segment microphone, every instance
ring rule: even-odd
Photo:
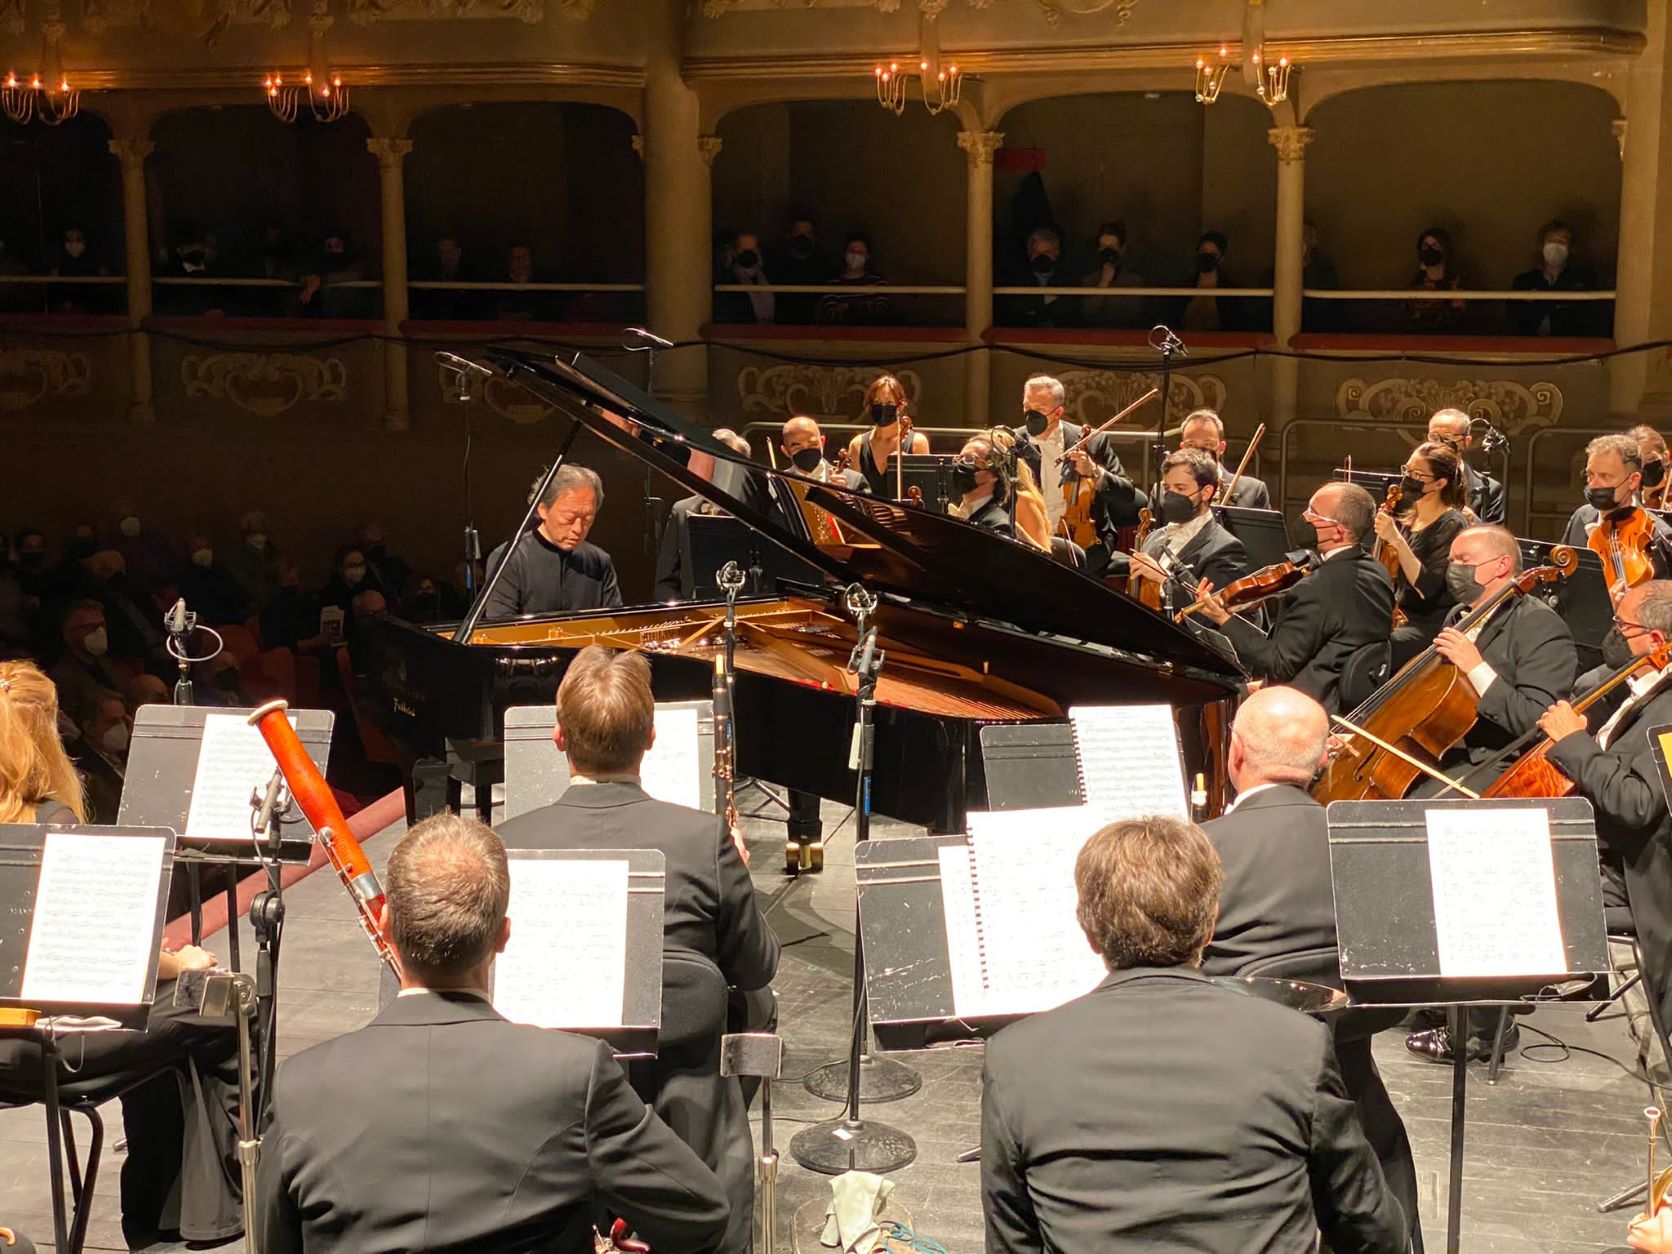
[[[492,377],[493,371],[466,357],[447,351],[437,351],[434,356],[440,368],[451,376],[446,398],[453,403],[466,403],[472,399],[472,384],[474,379]]]
[[[649,331],[642,327],[628,327],[623,332],[623,347],[630,351],[643,351],[647,349],[674,349],[674,343]],[[636,345],[625,342],[631,337],[641,341]]]
[[[179,598],[165,616],[164,625],[167,632],[174,636],[181,636],[195,628],[196,615],[188,611],[185,599]]]
[[[1148,338],[1149,345],[1164,354],[1174,354],[1184,357],[1189,357],[1189,351],[1180,338],[1165,324],[1157,324],[1151,328]]]

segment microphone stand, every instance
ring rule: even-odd
[[[654,334],[642,327],[627,327],[623,333],[622,348],[628,352],[641,352],[645,354],[646,366],[644,391],[654,397],[658,350],[673,347],[672,342]],[[655,558],[659,553],[662,535],[666,522],[662,516],[663,500],[650,492],[651,477],[648,471],[644,479],[643,498],[645,521],[643,544],[645,556]],[[638,343],[629,343],[628,339],[636,339]]]
[[[176,661],[179,673],[173,691],[173,702],[178,707],[189,707],[195,704],[195,692],[191,669],[193,660],[188,643],[197,626],[197,615],[189,610],[184,598],[178,598],[164,618],[164,626],[168,636],[165,646],[167,651]],[[193,945],[200,945],[203,937],[202,922],[202,884],[200,863],[194,859],[187,863],[188,910]],[[236,878],[234,874],[229,897],[229,954],[233,966],[237,967]]]
[[[861,1097],[873,1102],[897,1100],[916,1091],[922,1083],[914,1071],[893,1060],[868,1055],[869,1028],[862,939],[856,898],[856,911],[853,1002],[854,1014],[849,1056],[845,1061],[821,1066],[808,1075],[805,1086],[814,1095],[835,1098],[829,1087],[836,1080],[846,1087],[846,1107],[842,1116],[804,1130],[791,1140],[791,1155],[804,1167],[830,1176],[853,1170],[884,1173],[908,1166],[916,1157],[916,1144],[907,1133],[886,1124],[861,1119]],[[885,653],[877,647],[877,630],[871,621],[878,604],[876,596],[855,582],[845,592],[846,608],[857,618],[856,643],[847,667],[856,677],[857,716],[849,765],[856,770],[855,842],[869,839],[871,775],[874,759],[874,713],[877,685]]]
[[[257,1128],[271,1098],[276,1062],[277,971],[285,912],[279,856],[283,822],[293,802],[282,771],[276,768],[265,787],[252,790],[252,834],[258,857],[267,875],[268,887],[253,898],[249,915],[257,946],[254,992],[259,1010],[257,1017],[258,1049],[260,1054]]]
[[[1174,353],[1188,357],[1188,351],[1183,343],[1169,327],[1159,323],[1151,331],[1148,342],[1161,353],[1161,402],[1151,452],[1153,464],[1146,468],[1147,476],[1159,481],[1159,468],[1166,456],[1166,433],[1169,414],[1171,375]],[[1151,509],[1158,509],[1158,502],[1151,500]],[[1163,333],[1157,344],[1157,332]]]
[[[470,470],[473,447],[472,411],[471,405],[474,379],[491,377],[492,372],[472,360],[450,352],[441,351],[434,354],[441,368],[452,376],[452,400],[464,406],[465,440],[463,463],[463,493],[466,518],[463,540],[466,596],[474,599],[477,589],[476,565],[482,558],[479,533],[474,526]]]

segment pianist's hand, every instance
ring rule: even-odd
[[[1588,726],[1584,715],[1575,712],[1571,705],[1565,701],[1559,701],[1548,709],[1538,722],[1538,726],[1552,742],[1558,741],[1573,733],[1586,731]]]
[[[1232,616],[1219,598],[1211,581],[1203,579],[1197,587],[1196,594],[1201,606],[1200,613],[1217,625],[1224,625]]]
[[[729,829],[732,842],[739,856],[746,868],[750,865],[750,855],[742,831],[738,825],[734,824]]]
[[[1478,648],[1462,632],[1449,627],[1440,631],[1434,643],[1438,653],[1458,669],[1466,674],[1484,660]]]
[[[1640,1213],[1632,1220],[1628,1233],[1627,1242],[1631,1249],[1654,1254],[1672,1254],[1672,1210],[1662,1208],[1652,1218]]]

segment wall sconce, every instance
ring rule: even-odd
[[[1228,48],[1222,45],[1218,51],[1218,61],[1211,61],[1205,57],[1198,57],[1195,63],[1196,76],[1195,99],[1199,104],[1210,105],[1217,100],[1230,67]]]
[[[1280,56],[1276,62],[1269,63],[1262,60],[1262,52],[1258,48],[1252,55],[1256,76],[1256,92],[1269,106],[1284,102],[1288,99],[1290,74],[1293,67],[1287,56]]]
[[[72,87],[66,78],[59,75],[55,86],[48,85],[39,74],[33,75],[26,83],[10,71],[0,85],[0,109],[14,123],[24,126],[37,119],[46,125],[55,126],[76,116],[79,111],[80,90]]]
[[[332,75],[316,87],[314,74],[310,71],[303,73],[300,84],[285,82],[282,74],[274,73],[264,78],[264,90],[270,111],[284,123],[294,123],[299,115],[302,102],[305,97],[313,117],[317,122],[328,123],[339,120],[349,112],[350,88],[344,85],[340,75]]]

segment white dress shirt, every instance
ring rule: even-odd
[[[1058,490],[1065,447],[1062,425],[1059,420],[1054,431],[1035,441],[1041,456],[1040,490],[1044,497],[1051,531],[1053,535],[1066,509],[1066,501],[1062,492]]]

